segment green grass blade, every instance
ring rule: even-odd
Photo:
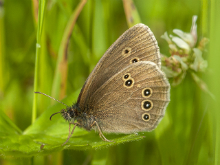
[[[38,86],[39,66],[39,58],[41,51],[41,45],[42,41],[41,40],[43,25],[44,16],[45,10],[46,0],[39,0],[39,5],[38,18],[37,35],[36,50],[35,67],[34,84],[34,91],[38,91]],[[36,118],[37,110],[37,96],[35,93],[33,99],[32,116],[32,123],[34,123]]]
[[[212,74],[210,76],[208,80],[209,80],[210,89],[213,93],[216,98],[216,100],[214,101],[210,101],[212,113],[213,115],[213,121],[214,126],[215,134],[214,133],[215,138],[213,138],[215,142],[215,165],[218,165],[220,162],[219,157],[220,159],[220,110],[219,112],[220,106],[220,101],[219,103],[220,97],[220,90],[219,86],[220,82],[219,71],[219,64],[220,58],[219,54],[220,50],[219,44],[220,40],[220,30],[219,32],[220,26],[220,16],[219,18],[220,13],[219,6],[220,6],[220,2],[217,0],[213,0],[212,2],[211,0],[210,13],[210,39],[209,54],[209,58],[208,56],[209,62],[210,70],[212,70]]]
[[[87,1],[88,0],[82,0],[72,14],[66,26],[62,39],[59,50],[57,63],[55,73],[52,90],[52,95],[55,99],[56,98],[62,99],[65,95],[66,91],[67,77],[68,63],[67,59],[68,45],[69,39],[72,33],[73,29],[74,26],[78,17]]]
[[[4,66],[5,62],[5,55],[4,57],[5,52],[4,48],[5,46],[4,39],[5,41],[4,22],[4,16],[3,9],[4,8],[0,7],[0,81],[1,79],[0,84],[0,95],[4,93],[5,80],[5,76],[4,72],[5,72]]]
[[[107,49],[108,47],[106,39],[106,31],[107,27],[105,23],[106,20],[105,20],[103,16],[105,12],[103,6],[103,1],[101,0],[96,0],[98,1],[94,1],[93,6],[93,11],[92,36],[92,56],[93,64],[91,67],[92,70],[95,64],[96,64],[103,54]]]
[[[128,26],[131,27],[138,23],[142,22],[141,21],[139,14],[133,1],[134,0],[123,0],[123,2],[125,13]]]
[[[18,134],[16,135],[21,134],[22,134],[22,132],[11,120],[1,109],[0,111],[0,135],[1,133],[0,137],[2,138],[1,140],[1,142],[3,138],[4,140],[4,135],[11,135]]]

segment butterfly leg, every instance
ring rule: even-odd
[[[67,140],[61,145],[63,146],[68,142],[73,133],[75,128],[78,124],[79,123],[69,123],[69,134]],[[71,132],[71,124],[75,125],[74,126]]]
[[[112,141],[107,139],[103,134],[101,130],[101,129],[96,121],[94,121],[92,125],[96,124],[97,127],[99,131],[99,135],[102,140],[105,141],[110,142],[114,142]]]

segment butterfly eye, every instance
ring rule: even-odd
[[[134,58],[129,62],[131,63],[135,63],[139,61],[139,58],[136,57]]]
[[[143,101],[142,102],[142,109],[146,111],[149,111],[151,108],[152,110],[153,104],[150,100],[145,100]]]
[[[131,48],[129,47],[127,47],[122,50],[122,55],[127,56],[131,54]]]
[[[125,87],[130,88],[133,86],[134,82],[134,80],[133,79],[129,79],[125,81],[124,84]]]
[[[144,113],[142,116],[142,118],[145,122],[146,121],[150,120],[150,115],[148,113]]]
[[[152,94],[152,89],[150,88],[146,88],[142,90],[142,96],[146,98],[150,97]]]

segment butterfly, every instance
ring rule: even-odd
[[[78,97],[76,104],[69,106],[54,114],[61,113],[63,118],[69,122],[69,126],[74,125],[73,130],[69,131],[69,135],[66,142],[63,144],[66,144],[73,133],[76,126],[83,128],[89,131],[93,129],[98,131],[101,138],[105,141],[110,141],[104,136],[103,132],[110,133],[122,133],[127,134],[146,131],[150,131],[156,128],[158,124],[163,117],[167,106],[170,100],[170,85],[161,69],[161,59],[158,44],[152,32],[149,27],[143,24],[137,24],[126,31],[112,44],[99,61],[87,79]]]

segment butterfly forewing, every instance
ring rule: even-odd
[[[106,52],[100,60],[88,78],[83,87],[80,94],[77,102],[80,108],[84,109],[83,107],[89,102],[91,95],[95,92],[114,75],[133,63],[144,61],[153,61],[160,69],[160,57],[159,50],[156,39],[150,29],[146,25],[142,24],[137,24],[122,34],[111,46]]]

